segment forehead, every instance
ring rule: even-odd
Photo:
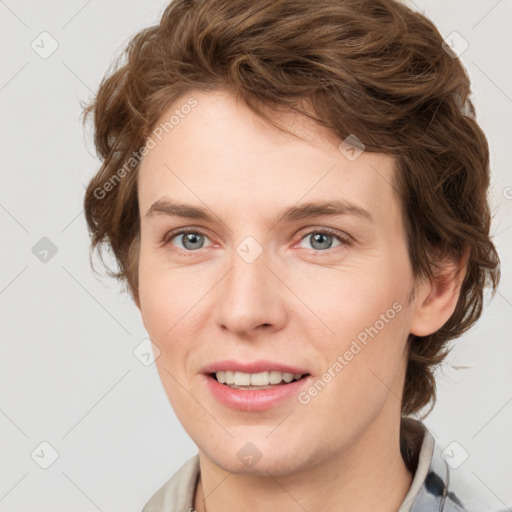
[[[341,140],[328,130],[299,114],[279,114],[279,122],[301,138],[279,130],[254,113],[248,106],[224,91],[208,92],[193,91],[175,101],[161,117],[156,126],[168,128],[159,132],[159,137],[151,136],[156,144],[142,159],[138,175],[139,202],[143,211],[164,195],[198,205],[218,208],[239,206],[239,215],[252,216],[255,210],[271,210],[302,201],[344,199],[371,211],[377,217],[398,214],[398,202],[392,184],[394,165],[392,158],[383,154],[364,152],[351,162],[339,148]],[[183,105],[191,104],[190,97],[196,102],[193,108],[180,110]],[[165,123],[174,115],[173,124]]]

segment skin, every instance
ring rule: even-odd
[[[399,453],[399,429],[408,333],[424,336],[439,329],[454,311],[463,274],[456,278],[449,275],[442,284],[413,278],[399,201],[391,184],[394,168],[391,157],[365,151],[352,163],[338,149],[340,138],[296,114],[281,114],[281,118],[301,139],[275,129],[225,91],[207,92],[194,91],[174,103],[162,116],[162,122],[192,95],[199,104],[144,157],[139,170],[138,187],[141,227],[138,304],[147,333],[161,352],[156,362],[162,384],[180,422],[199,448],[201,477],[195,496],[195,510],[213,512],[229,510],[397,511],[413,480]],[[246,361],[265,359],[306,368],[316,381],[345,352],[355,338],[397,303],[403,307],[306,406],[293,397],[281,405],[262,412],[240,412],[218,403],[208,390],[201,369],[211,362],[227,359]],[[372,221],[355,215],[323,216],[276,223],[286,206],[342,198],[369,211]],[[213,222],[159,214],[145,215],[152,204],[163,197],[205,208],[216,216]],[[259,243],[263,253],[250,264],[237,254],[237,246],[249,235]],[[236,454],[249,441],[262,453],[259,462],[248,468]],[[171,230],[184,227],[206,234],[186,249],[183,235],[165,238]],[[352,241],[349,245],[329,235],[316,244],[312,236],[323,226]]]

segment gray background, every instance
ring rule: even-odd
[[[0,420],[2,457],[0,487],[0,511],[138,511],[154,491],[196,451],[174,415],[161,386],[154,365],[146,366],[132,353],[146,337],[138,311],[114,281],[95,279],[88,262],[88,240],[82,208],[84,187],[99,166],[89,133],[82,132],[79,100],[89,100],[111,62],[134,32],[157,22],[166,4],[159,0],[141,2],[114,0],[46,1],[0,0],[2,65],[0,78],[1,130],[1,171],[0,216],[2,240],[0,285],[2,354],[0,359],[1,397]],[[445,38],[455,30],[470,44],[461,57],[471,77],[479,121],[490,140],[493,177],[491,201],[495,215],[493,230],[503,264],[502,287],[475,328],[461,338],[440,373],[438,405],[425,421],[459,473],[465,470],[475,490],[494,496],[503,509],[512,506],[512,379],[510,374],[512,297],[511,280],[512,175],[510,171],[512,95],[511,63],[512,0],[431,2],[416,0],[414,5],[432,18]],[[53,449],[59,456],[46,470],[42,466],[52,463]],[[52,44],[59,44],[55,52],[47,57]]]

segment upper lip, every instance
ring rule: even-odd
[[[229,371],[249,373],[258,373],[266,371],[279,371],[283,373],[300,374],[306,374],[310,372],[302,368],[276,362],[261,360],[246,362],[231,360],[224,360],[210,363],[202,369],[202,373],[207,374],[215,373],[219,371]]]

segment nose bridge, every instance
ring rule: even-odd
[[[277,327],[279,323],[283,321],[284,309],[279,292],[272,280],[276,278],[267,267],[270,263],[270,254],[253,237],[246,237],[238,246],[234,247],[230,260],[230,270],[222,281],[218,295],[215,311],[217,322],[230,330],[237,332],[249,331],[261,325],[266,324]]]

